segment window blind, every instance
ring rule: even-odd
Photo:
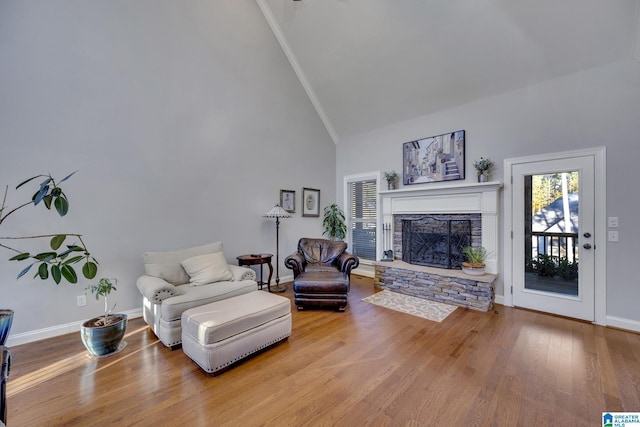
[[[363,259],[372,260],[376,260],[376,240],[377,208],[376,204],[377,196],[376,180],[365,180],[363,181],[354,181],[349,183],[349,224],[351,240],[351,252],[359,257]]]

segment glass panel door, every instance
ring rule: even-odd
[[[522,307],[592,321],[595,316],[594,224],[595,204],[594,160],[592,156],[578,156],[549,160],[525,162],[512,165],[513,190],[512,210],[513,216],[513,249],[512,263],[513,285],[513,305]]]
[[[579,171],[560,172],[560,173],[524,175],[525,205],[524,209],[525,219],[524,259],[525,265],[525,289],[556,293],[564,295],[578,296],[579,236]]]

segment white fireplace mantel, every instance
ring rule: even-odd
[[[409,214],[480,213],[482,224],[482,244],[489,253],[486,263],[487,273],[498,274],[499,236],[498,209],[499,205],[499,193],[503,185],[501,182],[488,182],[486,183],[470,183],[454,184],[450,183],[424,184],[414,187],[404,187],[400,189],[379,192],[382,215],[378,229],[382,230],[391,228],[391,236],[393,236],[393,215],[402,214]],[[384,250],[390,249],[388,238],[378,239],[378,258],[380,259]]]

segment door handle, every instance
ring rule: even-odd
[[[587,243],[586,242],[583,246],[584,249],[590,249],[592,248],[591,244]]]
[[[592,235],[588,232],[586,232],[582,235],[586,238],[590,238],[591,236]]]

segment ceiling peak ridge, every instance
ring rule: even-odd
[[[288,60],[311,102],[324,125],[330,137],[335,145],[340,141],[333,126],[329,118],[321,104],[311,85],[288,42],[276,20],[266,0],[255,0],[261,10],[266,20],[284,52]]]

